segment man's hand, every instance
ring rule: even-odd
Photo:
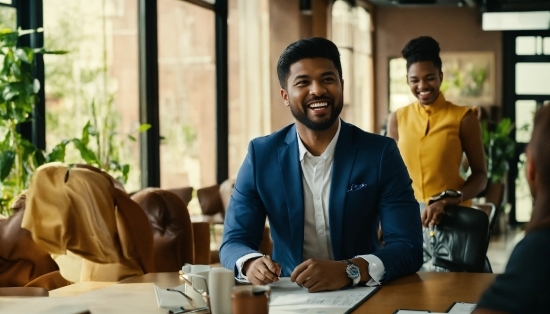
[[[313,292],[337,290],[349,285],[350,280],[346,273],[346,264],[342,261],[323,260],[309,259],[296,267],[290,277],[291,281],[307,288],[309,292]]]
[[[281,265],[275,262],[267,255],[259,258],[251,259],[245,262],[242,269],[242,273],[247,276],[248,280],[255,285],[265,285],[274,282],[278,281],[281,273]]]

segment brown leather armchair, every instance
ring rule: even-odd
[[[189,213],[186,205],[182,199],[172,192],[158,188],[146,188],[134,194],[132,198],[135,202],[139,204],[146,214],[152,226],[154,239],[153,252],[153,258],[156,272],[165,272],[178,271],[186,263],[209,263],[209,238],[204,239],[204,236],[195,238],[195,233],[208,232],[208,223],[191,223]],[[196,253],[200,253],[204,254],[208,254],[206,258]]]
[[[185,186],[187,187],[180,187],[176,188],[166,189],[167,190],[174,193],[184,201],[187,206],[192,199],[194,188],[189,186]]]
[[[13,215],[5,219],[0,219],[0,287],[22,287],[31,281],[41,276],[58,270],[58,266],[47,252],[39,247],[32,239],[31,234],[26,230],[21,228],[21,224],[25,208],[25,195],[21,194],[17,199],[12,207],[14,211]]]
[[[214,185],[198,189],[197,190],[197,196],[203,216],[208,223],[215,224],[213,223],[223,224],[224,221],[225,211],[220,192],[220,185],[216,184]]]

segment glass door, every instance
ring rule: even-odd
[[[519,144],[516,153],[516,158],[510,162],[510,166],[508,178],[508,201],[512,206],[509,219],[511,224],[527,222],[530,218],[532,206],[532,200],[525,176],[523,167],[525,158],[525,147],[530,139],[532,127],[533,115],[537,108],[550,100],[550,30],[530,31],[503,32],[504,66],[504,80],[503,84],[504,94],[504,115],[511,118],[516,127],[514,137]]]

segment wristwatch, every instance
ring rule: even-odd
[[[359,267],[354,264],[351,260],[348,259],[343,261],[347,264],[346,271],[346,272],[351,281],[350,286],[355,286],[359,283],[360,279],[360,272]]]
[[[446,198],[450,197],[451,198],[460,197],[462,196],[462,192],[457,190],[448,189],[440,193],[430,197],[429,202],[429,204],[440,200]]]

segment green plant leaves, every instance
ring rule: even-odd
[[[15,152],[11,150],[5,150],[1,152],[0,153],[0,181],[4,181],[8,176],[10,173],[14,163],[15,159]]]
[[[490,130],[486,122],[482,122],[482,139],[487,160],[487,169],[490,182],[500,183],[507,172],[509,167],[508,161],[514,157],[517,144],[514,138],[511,137],[514,126],[510,119],[504,118],[495,126],[494,130]]]

